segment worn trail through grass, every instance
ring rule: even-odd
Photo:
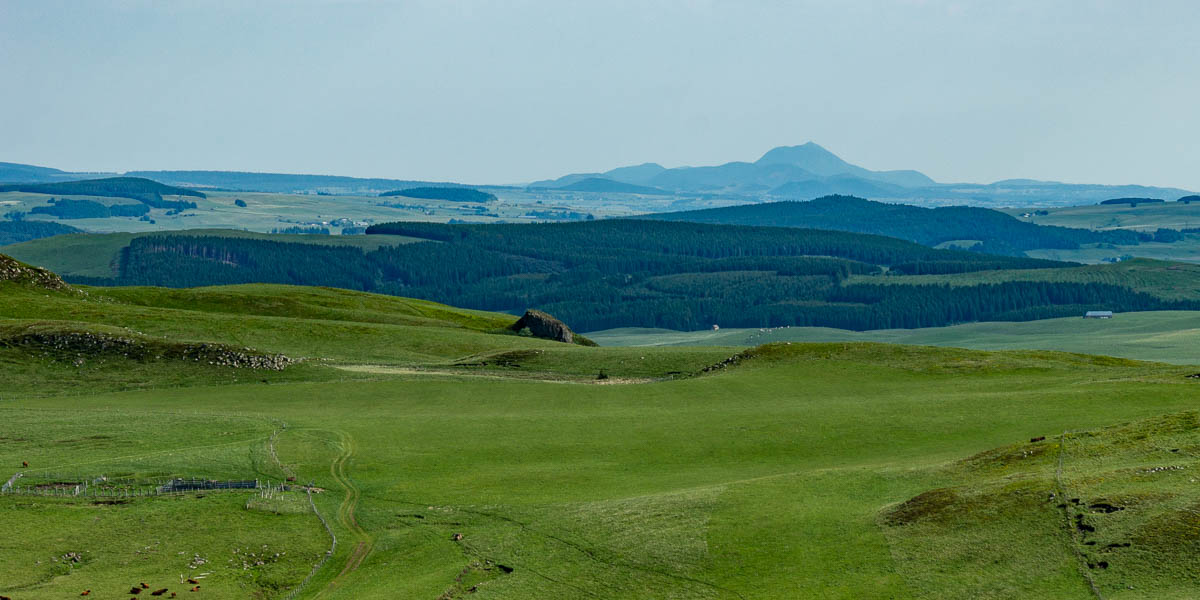
[[[341,585],[350,574],[357,570],[373,548],[373,538],[356,522],[355,511],[362,493],[347,473],[347,465],[356,452],[356,444],[354,438],[347,432],[340,430],[331,430],[339,439],[340,454],[331,462],[330,473],[336,483],[345,490],[345,495],[337,511],[335,519],[338,524],[349,532],[353,539],[357,542],[348,556],[339,574],[332,579],[327,587],[317,594],[314,598],[320,598],[327,592],[335,589]]]

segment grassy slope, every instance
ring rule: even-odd
[[[1193,598],[1196,592],[1190,576],[1199,566],[1195,549],[1199,524],[1195,509],[1200,499],[1191,470],[1197,467],[1200,414],[1189,411],[1088,431],[1050,435],[1046,441],[1011,444],[938,468],[952,485],[927,491],[885,512],[881,521],[901,568],[915,588],[930,597],[946,597],[948,589],[964,590],[971,597],[1014,597],[1032,585],[1045,589],[1054,583],[1068,589],[1082,578],[1090,579],[1103,598]]]
[[[4,253],[23,261],[50,269],[64,276],[113,277],[113,266],[123,248],[135,237],[156,233],[73,234],[24,242],[3,247]],[[171,231],[172,235],[218,235],[224,237],[267,239],[284,242],[322,244],[358,247],[368,252],[384,246],[422,241],[402,236],[367,236],[363,235],[335,236],[292,234],[267,234],[227,229],[193,229],[182,231]]]
[[[691,332],[630,328],[588,333],[588,337],[605,346],[750,346],[772,342],[835,342],[839,341],[874,342],[959,347],[989,350],[1018,349],[1039,349],[1104,355],[1181,364],[1200,364],[1200,311],[1161,311],[1120,314],[1110,320],[1072,318],[1052,319],[1028,322],[986,322],[933,328],[884,330],[861,332],[826,328],[727,329]]]
[[[1027,252],[1031,257],[1055,260],[1071,261],[1092,264],[1099,263],[1107,259],[1118,258],[1127,255],[1150,259],[1196,263],[1200,262],[1200,234],[1185,234],[1182,240],[1171,243],[1144,242],[1135,246],[1120,245],[1106,248],[1094,245],[1088,245],[1078,249],[1066,250],[1039,249]]]
[[[452,588],[460,571],[483,581],[484,597],[720,598],[913,597],[877,520],[881,508],[954,481],[935,467],[949,460],[1037,434],[1089,427],[1191,407],[1197,387],[1181,371],[1114,361],[1081,360],[1064,356],[833,345],[793,347],[786,354],[755,359],[729,372],[702,378],[633,386],[567,386],[537,382],[403,380],[198,387],[167,393],[135,392],[11,402],[0,411],[46,415],[54,426],[41,426],[41,416],[22,429],[23,446],[0,445],[0,465],[30,454],[45,468],[66,469],[79,455],[53,440],[80,438],[93,431],[116,432],[116,439],[86,454],[95,467],[273,473],[269,463],[256,464],[272,420],[288,421],[277,448],[283,462],[332,491],[319,497],[325,514],[337,515],[344,484],[356,488],[355,521],[336,525],[342,543],[334,562],[345,560],[361,540],[371,549],[361,568],[342,577],[324,598],[434,597]],[[113,558],[101,558],[38,591],[101,587],[119,567],[115,557],[158,542],[171,551],[141,562],[137,577],[161,579],[178,571],[176,549],[200,547],[221,557],[245,542],[221,539],[224,524],[204,521],[200,508],[182,500],[179,510],[191,510],[186,545],[170,525],[149,525],[111,541]],[[202,431],[180,436],[187,420],[157,422],[142,433],[115,424],[146,411],[209,419],[243,419],[257,427],[214,456]],[[1014,591],[1061,598],[1088,597],[1080,581],[1067,576],[1051,580],[1014,580]],[[70,524],[54,529],[64,549],[84,544],[90,530]],[[13,565],[28,566],[41,548],[20,540],[6,555]],[[237,570],[217,569],[213,589],[236,590]],[[349,481],[330,474],[331,460],[349,451]],[[123,447],[146,433],[167,441],[163,445]],[[161,500],[148,499],[129,507],[128,511],[161,511]],[[964,597],[950,582],[936,591],[944,597]],[[297,553],[312,543],[289,537],[284,542]],[[487,560],[513,568],[511,575],[487,569]],[[1001,549],[1000,564],[1009,564],[1018,548]],[[26,512],[5,498],[6,509]],[[979,577],[997,574],[980,565]]]
[[[190,380],[135,364],[125,367],[150,379],[142,389],[112,388],[63,362],[27,360],[21,385],[6,387],[1,400],[0,464],[13,471],[29,460],[31,473],[126,473],[279,478],[291,472],[328,490],[315,498],[339,537],[338,552],[308,590],[324,599],[460,596],[477,583],[479,598],[909,598],[923,593],[921,559],[898,562],[894,535],[879,524],[881,511],[925,490],[954,484],[959,476],[939,468],[950,461],[1034,435],[1089,428],[1193,407],[1198,383],[1182,377],[1193,369],[1035,352],[990,353],[863,344],[773,346],[719,374],[634,385],[579,385],[539,379],[581,380],[607,365],[615,376],[656,377],[675,369],[689,373],[730,354],[728,349],[585,348],[486,332],[506,318],[395,298],[281,286],[239,286],[198,290],[92,289],[85,298],[10,285],[0,288],[0,315],[25,322],[52,319],[123,326],[170,339],[224,341],[323,359],[333,364],[433,365],[459,375],[453,378],[340,371],[314,359],[306,370],[272,378],[201,367]],[[0,541],[0,592],[14,598],[76,596],[84,588],[109,598],[137,581],[175,585],[196,553],[209,560],[205,595],[220,598],[281,597],[329,543],[312,514],[277,515],[244,509],[244,496],[205,494],[108,506],[83,500],[0,496],[0,509],[21,531]],[[1070,576],[1070,555],[1046,554],[1044,568],[1067,575],[1036,579],[1021,576],[1020,548],[999,548],[998,567],[972,565],[977,579],[1009,573],[1014,594],[1086,599],[1081,579]],[[265,545],[283,558],[245,570],[232,551]],[[522,366],[452,367],[505,352]],[[952,580],[937,586],[935,596],[963,597],[974,587]],[[84,551],[85,563],[65,570],[51,556]],[[486,372],[537,376],[539,381],[474,377],[480,367]],[[1044,535],[1026,521],[1013,521],[1013,535]],[[45,392],[45,383],[58,379],[70,385]]]
[[[1200,227],[1200,203],[1185,204],[1172,202],[1159,204],[1143,204],[1136,207],[1125,205],[1087,205],[1045,209],[1049,215],[1035,215],[1029,220],[1040,225],[1052,225],[1091,229],[1125,229],[1154,230],[1160,228],[1180,229]],[[1032,211],[1027,209],[1000,209],[1004,212],[1017,216]]]

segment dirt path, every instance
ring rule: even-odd
[[[347,474],[347,464],[356,451],[356,444],[352,436],[345,431],[335,430],[332,432],[338,436],[341,453],[331,462],[330,473],[336,483],[345,490],[345,495],[337,510],[335,521],[349,533],[350,540],[356,542],[354,548],[347,557],[339,574],[330,581],[329,585],[313,597],[319,599],[327,593],[337,588],[358,568],[373,549],[373,541],[369,534],[356,522],[355,511],[362,493]]]
[[[434,369],[381,365],[356,364],[352,365],[333,365],[338,369],[351,372],[387,375],[414,375],[499,380],[522,382],[532,382],[579,385],[602,385],[651,383],[654,379],[644,378],[611,378],[603,380],[579,379],[566,379],[547,377],[539,377],[528,373],[514,374],[474,372],[440,369]]]

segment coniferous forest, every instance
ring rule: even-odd
[[[517,312],[533,307],[549,311],[582,331],[628,326],[698,329],[717,324],[734,327],[825,326],[859,330],[922,327],[983,320],[1028,320],[1075,315],[1089,309],[1144,310],[1195,308],[1187,301],[1170,301],[1114,284],[1016,281],[967,286],[895,285],[909,275],[966,273],[985,270],[1061,268],[1069,263],[930,248],[894,238],[830,231],[627,220],[525,225],[450,225],[423,223],[396,223],[371,226],[369,233],[403,235],[427,240],[364,252],[358,248],[225,237],[162,234],[135,238],[121,253],[114,279],[74,278],[77,283],[182,287],[257,282],[328,286],[428,299],[471,308]]]

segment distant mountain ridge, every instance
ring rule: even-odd
[[[110,173],[78,173],[68,172],[53,168],[16,163],[0,162],[0,183],[47,183],[87,179],[93,179],[99,176],[114,175]]]
[[[748,197],[805,200],[831,195],[852,195],[876,199],[910,201],[930,205],[968,203],[978,205],[1009,206],[1059,205],[1092,203],[1115,197],[1155,197],[1173,199],[1194,193],[1184,189],[1134,185],[1071,184],[1027,179],[1009,179],[986,184],[964,183],[940,183],[916,170],[873,171],[847,162],[814,142],[794,146],[784,146],[771,149],[754,162],[730,162],[715,166],[665,168],[654,162],[596,173],[577,173],[531,183],[529,187],[564,188],[586,179],[599,178],[682,193],[724,194]]]
[[[646,186],[599,177],[588,177],[556,189],[571,191],[597,192],[630,193],[648,195],[669,195],[673,193],[654,187]]]
[[[990,183],[941,183],[916,170],[875,171],[848,162],[814,142],[793,146],[782,146],[769,150],[753,162],[736,161],[714,166],[687,166],[670,168],[651,162],[615,168],[602,172],[574,173],[528,184],[527,188],[603,194],[688,195],[720,196],[748,201],[805,200],[837,194],[930,206],[959,205],[1022,207],[1042,207],[1090,204],[1121,197],[1161,198],[1168,201],[1197,194],[1191,190],[1138,185],[1075,184],[1014,178]],[[178,187],[245,192],[353,194],[373,196],[390,190],[419,187],[467,187],[462,183],[323,175],[224,171],[178,170],[170,171],[129,171],[124,176],[141,177]],[[92,173],[72,173],[46,167],[0,162],[0,183],[50,183],[117,175]],[[476,184],[469,187],[513,190],[515,186]]]
[[[586,179],[604,179],[677,191],[721,191],[737,193],[763,193],[793,182],[823,181],[833,177],[839,180],[853,179],[878,182],[892,186],[909,187],[937,185],[932,179],[917,171],[873,171],[847,162],[816,143],[808,142],[802,145],[773,148],[753,163],[736,161],[714,166],[665,168],[656,163],[617,168],[601,173],[580,173],[532,183],[528,187],[562,188]]]

